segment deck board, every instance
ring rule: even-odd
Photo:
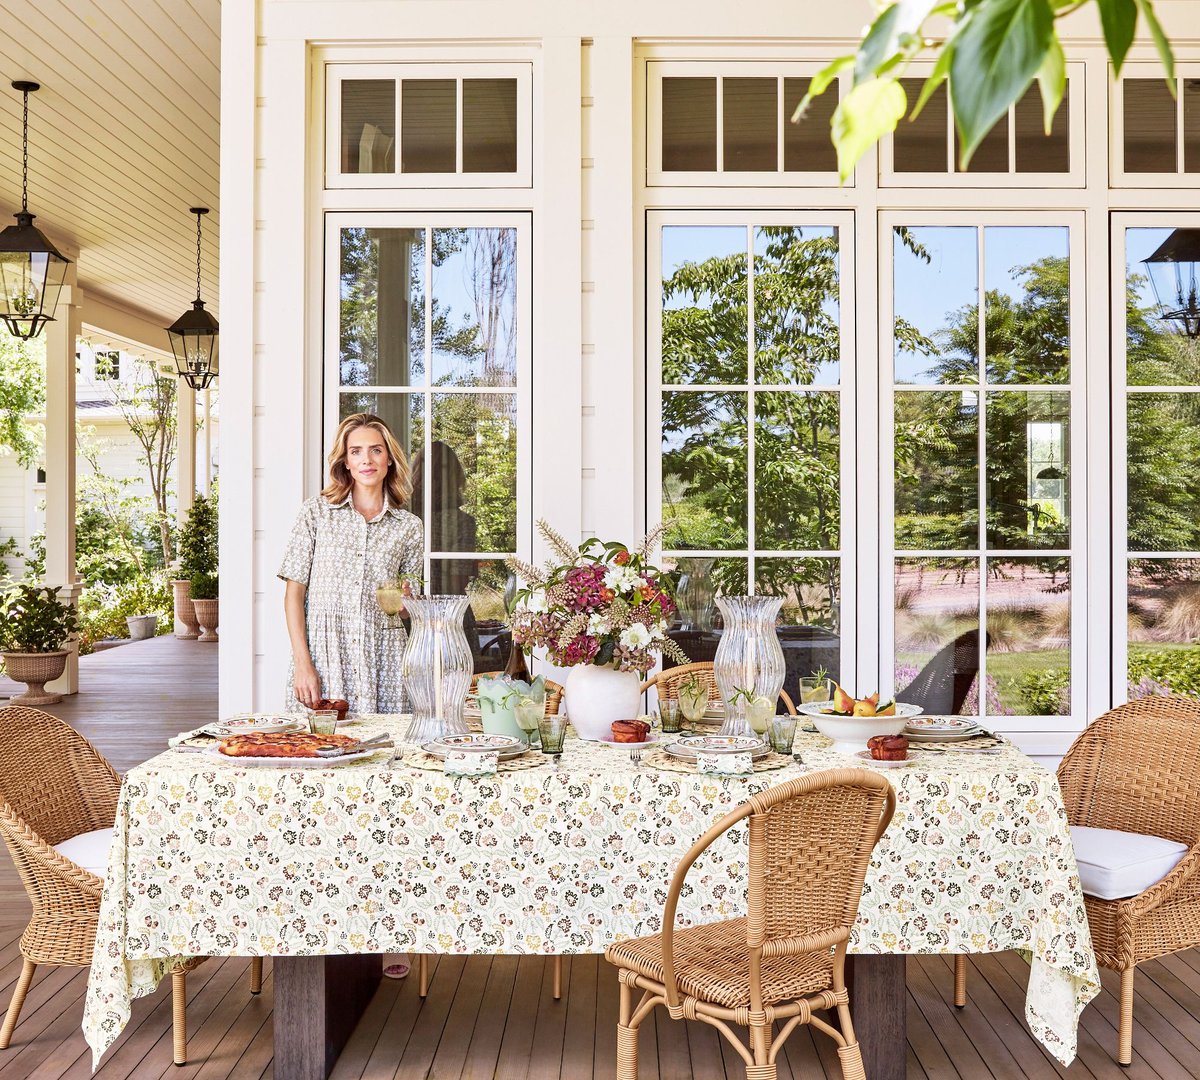
[[[335,1080],[538,1078],[549,1080],[609,1080],[614,1074],[618,991],[613,969],[599,957],[565,958],[562,1001],[553,1000],[551,966],[542,957],[433,957],[429,998],[421,1002],[415,979],[384,980],[334,1069]],[[1126,1071],[1114,1063],[1117,979],[1104,972],[1104,994],[1084,1012],[1078,1061],[1064,1069],[1032,1038],[1024,1022],[1026,964],[1012,953],[970,957],[970,1004],[960,1011],[952,1006],[952,967],[949,957],[915,957],[908,959],[909,1080],[1009,1080],[1062,1077],[1072,1080],[1200,1080],[1200,955],[1192,951],[1142,965],[1136,983],[1134,1065]],[[163,750],[167,737],[216,717],[217,646],[165,637],[134,643],[81,659],[81,692],[46,710],[73,724],[122,771]],[[135,1003],[130,1023],[95,1074],[98,1080],[251,1080],[272,1078],[272,973],[268,962],[261,996],[249,995],[247,959],[209,960],[189,974],[189,1064],[180,1070],[172,1066],[170,985]],[[10,1049],[0,1052],[0,1080],[87,1080],[92,1062],[80,1029],[87,973],[82,969],[38,969]],[[659,1009],[642,1027],[640,1063],[643,1080],[689,1077],[698,1080],[734,1080],[745,1075],[739,1056],[712,1028],[697,1022],[673,1022]],[[9,859],[0,859],[0,1007],[6,1004],[20,969],[18,939],[30,907]],[[841,1078],[832,1041],[801,1027],[779,1055],[779,1077]]]

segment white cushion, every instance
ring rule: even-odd
[[[1095,898],[1108,900],[1135,896],[1145,891],[1170,873],[1189,850],[1187,845],[1158,837],[1116,830],[1072,826],[1070,830],[1083,892]]]
[[[54,846],[54,850],[100,878],[106,877],[109,850],[115,832],[112,826],[77,835]]]

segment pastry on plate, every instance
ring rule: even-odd
[[[907,760],[909,743],[903,735],[883,735],[873,737],[868,741],[867,746],[872,758],[876,760]]]
[[[634,719],[616,721],[611,725],[613,741],[620,743],[639,743],[647,741],[650,731],[650,725],[643,721]]]

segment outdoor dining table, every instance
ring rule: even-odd
[[[406,763],[388,749],[364,760],[309,768],[248,766],[213,754],[171,749],[129,771],[122,784],[82,1025],[96,1063],[128,1022],[133,999],[153,992],[176,956],[273,956],[276,1074],[294,1080],[325,1078],[379,983],[381,953],[598,954],[615,940],[658,932],[670,879],[680,858],[711,823],[758,791],[813,769],[864,763],[832,750],[819,734],[796,735],[804,763],[740,777],[652,769],[619,747],[569,739],[558,766],[538,757],[535,767],[462,778]],[[914,752],[912,765],[887,771],[897,794],[897,814],[873,854],[850,947],[854,1020],[871,1078],[902,1078],[906,1069],[904,955],[1021,950],[1030,962],[1025,1016],[1034,1035],[1064,1064],[1074,1058],[1079,1014],[1100,986],[1061,795],[1054,775],[1006,743],[996,754]],[[747,872],[745,834],[734,828],[693,867],[678,907],[680,924],[710,922],[743,914]],[[384,729],[402,736],[408,718],[374,715],[348,729],[364,736]]]

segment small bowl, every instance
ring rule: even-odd
[[[922,712],[920,705],[905,703],[896,703],[896,714],[892,716],[840,716],[824,711],[831,707],[828,702],[803,704],[797,707],[800,713],[809,717],[820,733],[833,740],[832,750],[848,753],[856,753],[864,748],[868,740],[875,736],[901,734],[908,720]]]

